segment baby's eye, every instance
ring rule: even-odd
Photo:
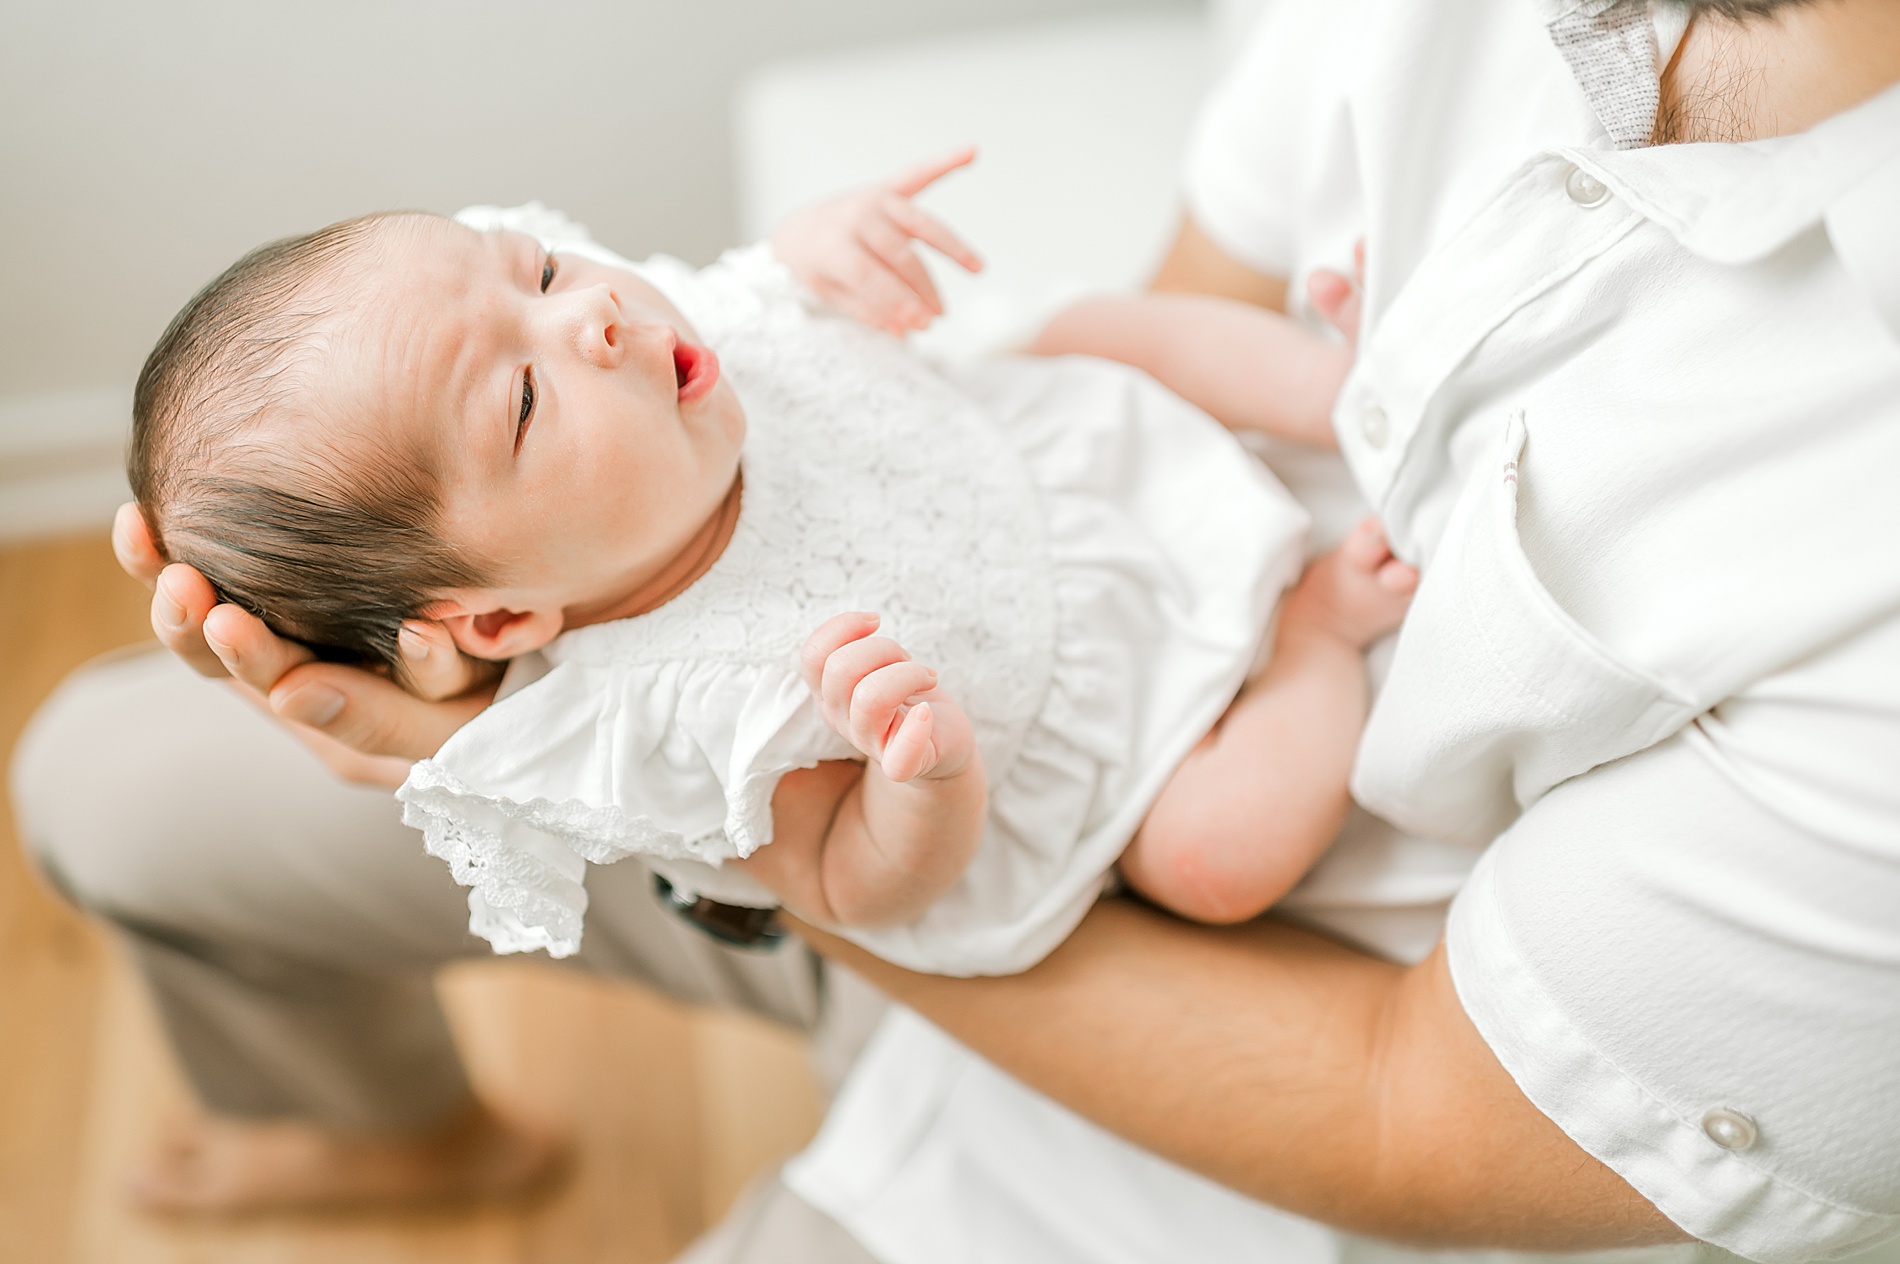
[[[535,401],[536,394],[531,367],[524,369],[523,384],[514,447],[519,451],[528,428]]]
[[[545,258],[540,281],[540,289],[543,294],[548,291],[557,272],[557,266],[553,255],[551,251]]]

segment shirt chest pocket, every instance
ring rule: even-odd
[[[1517,521],[1518,461],[1527,439],[1522,413],[1512,416],[1497,456],[1474,471],[1423,581],[1399,641],[1393,667],[1364,733],[1353,777],[1353,792],[1362,804],[1408,831],[1478,845],[1486,844],[1551,787],[1573,776],[1654,744],[1689,721],[1701,709],[1679,689],[1616,656],[1565,612],[1539,581],[1519,542]]]

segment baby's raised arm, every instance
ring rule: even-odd
[[[807,642],[800,667],[828,722],[867,758],[862,777],[831,800],[829,813],[820,804],[775,802],[775,840],[741,864],[799,915],[831,924],[864,926],[899,923],[915,918],[955,882],[973,858],[983,834],[987,804],[986,778],[967,716],[937,685],[936,671],[914,660],[892,639],[874,636],[880,620],[872,614],[850,613],[827,620]],[[802,780],[794,794],[837,795],[836,783]]]
[[[1258,430],[1278,438],[1329,448],[1337,445],[1331,427],[1332,406],[1352,361],[1351,348],[1323,339],[1282,314],[1236,300],[1194,294],[1152,293],[1088,299],[1060,312],[1039,335],[1031,350],[1041,355],[1084,354],[1120,361],[1141,369],[1230,428]]]

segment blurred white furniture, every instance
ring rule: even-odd
[[[108,388],[10,400],[0,403],[0,541],[93,528],[109,523],[116,507],[129,497],[123,473],[123,445],[130,409],[130,391]]]
[[[932,261],[953,315],[919,342],[947,354],[994,348],[1020,338],[1055,304],[1082,290],[1134,286],[1152,270],[1174,229],[1178,157],[1198,100],[1262,0],[1215,0],[1205,9],[1180,4],[1120,15],[923,41],[778,64],[746,80],[734,107],[742,240],[755,240],[789,210],[822,196],[899,170],[967,142],[980,145],[978,164],[947,179],[924,200],[978,247],[990,265],[977,281]],[[104,525],[126,492],[120,465],[130,389],[107,389],[0,401],[0,540]]]
[[[1194,109],[1252,5],[1238,2],[1200,9],[1164,10],[886,47],[779,64],[743,84],[735,108],[735,141],[743,235],[760,238],[787,212],[829,193],[885,176],[969,142],[979,146],[978,162],[948,177],[922,199],[983,254],[989,267],[975,280],[933,255],[930,262],[952,316],[919,342],[951,354],[995,347],[1019,337],[1054,304],[1081,290],[1131,287],[1146,278],[1169,242],[1177,214],[1177,166]]]

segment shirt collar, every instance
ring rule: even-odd
[[[1597,178],[1646,217],[1669,231],[1686,249],[1715,263],[1740,264],[1761,260],[1824,220],[1842,263],[1868,291],[1890,326],[1900,333],[1900,235],[1891,226],[1900,223],[1900,83],[1869,100],[1796,135],[1751,142],[1685,144],[1619,151],[1596,149],[1566,150],[1565,156]]]
[[[1804,133],[1756,141],[1682,144],[1616,152],[1598,149],[1566,151],[1566,155],[1675,236],[1690,250],[1715,262],[1744,263],[1765,257],[1820,220],[1828,208],[1900,153],[1900,83],[1860,105],[1828,119]]]
[[[1663,0],[1532,0],[1614,150],[1568,151],[1566,155],[1671,233],[1690,251],[1716,262],[1741,263],[1759,260],[1823,220],[1841,262],[1860,282],[1896,336],[1900,336],[1900,235],[1890,227],[1900,221],[1900,84],[1800,135],[1755,142],[1647,147],[1658,106],[1660,69],[1684,31],[1687,7]]]
[[[1652,134],[1659,104],[1659,79],[1663,62],[1658,33],[1652,17],[1650,0],[1536,0],[1551,39],[1565,60],[1613,146],[1624,150],[1646,145]]]

